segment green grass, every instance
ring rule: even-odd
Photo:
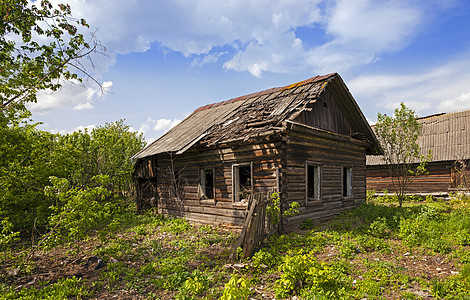
[[[265,244],[252,258],[241,261],[242,265],[238,267],[228,264],[228,257],[237,239],[237,233],[206,225],[193,225],[182,219],[165,217],[149,213],[143,215],[125,214],[105,230],[96,233],[96,237],[81,245],[83,259],[95,255],[107,262],[106,267],[92,272],[80,279],[76,277],[63,277],[55,281],[39,280],[31,284],[16,282],[16,278],[3,275],[0,279],[0,299],[29,299],[44,298],[57,299],[84,298],[121,293],[127,297],[142,297],[152,299],[233,299],[241,297],[288,299],[296,296],[302,299],[417,299],[431,296],[437,299],[463,299],[470,297],[470,209],[464,200],[440,201],[408,201],[401,209],[391,200],[381,197],[379,202],[370,202],[318,226],[305,221],[300,232],[270,237]],[[58,253],[56,248],[44,252],[39,260],[26,264],[22,250],[14,250],[2,260],[0,267],[6,269],[19,265],[35,266],[26,273],[31,277],[40,272],[39,266]]]

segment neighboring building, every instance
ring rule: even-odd
[[[468,169],[470,158],[470,110],[459,112],[438,114],[425,117],[417,118],[418,122],[422,125],[422,132],[417,142],[421,149],[421,154],[426,155],[431,149],[432,159],[426,166],[428,174],[417,176],[406,192],[412,194],[432,195],[443,194],[464,188],[468,188],[468,171],[459,167],[460,162],[464,162]],[[367,156],[367,189],[375,189],[378,193],[384,190],[393,191],[393,186],[385,164],[380,156]]]
[[[366,153],[373,154],[378,148],[376,137],[340,76],[336,73],[317,77],[284,87],[275,88],[198,108],[180,123],[134,156],[136,160],[134,176],[138,193],[138,208],[154,204],[161,213],[183,216],[189,220],[204,223],[242,225],[246,214],[247,198],[249,194],[280,192],[282,209],[287,208],[294,200],[300,204],[299,214],[283,220],[283,228],[297,226],[307,218],[317,220],[330,217],[364,202],[366,192]]]

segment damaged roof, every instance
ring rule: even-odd
[[[225,101],[203,106],[197,109],[177,125],[139,152],[132,158],[137,159],[165,152],[183,153],[197,143],[203,143],[209,146],[237,140],[247,140],[254,137],[273,134],[282,130],[282,122],[294,120],[299,114],[327,88],[334,89],[339,96],[336,100],[343,114],[347,117],[351,124],[365,139],[371,143],[371,148],[378,149],[378,144],[375,136],[355,101],[340,76],[336,73],[314,77],[288,86],[269,89]]]
[[[417,142],[420,148],[420,154],[425,155],[431,150],[432,158],[432,162],[443,161],[465,160],[470,159],[470,110],[457,112],[436,114],[424,117],[417,118],[417,120],[422,126],[421,136],[418,138]],[[383,160],[382,156],[367,156],[367,165],[382,165],[386,164]]]

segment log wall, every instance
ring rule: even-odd
[[[308,219],[319,221],[330,218],[363,202],[366,194],[365,177],[365,144],[342,135],[321,132],[297,125],[296,129],[288,128],[283,138],[278,141],[253,144],[247,142],[228,145],[223,147],[201,148],[193,147],[183,154],[175,156],[165,153],[157,155],[154,159],[156,179],[152,181],[155,186],[157,206],[160,213],[180,216],[192,221],[216,225],[227,224],[242,226],[245,218],[247,206],[233,201],[232,194],[232,168],[234,164],[252,164],[253,194],[262,193],[267,195],[277,191],[281,192],[282,211],[295,201],[301,205],[298,216],[283,219],[282,224],[283,230],[290,230],[298,227],[303,220]],[[315,201],[306,199],[306,160],[321,167],[321,198]],[[215,169],[215,199],[207,200],[199,200],[198,189],[200,169],[211,168]],[[352,196],[344,197],[342,193],[343,182],[342,167],[352,168]],[[180,178],[175,186],[175,174]]]
[[[277,176],[279,165],[279,149],[280,143],[266,143],[264,144],[251,144],[237,145],[235,149],[230,147],[207,149],[201,151],[195,148],[172,158],[167,154],[161,154],[157,156],[158,196],[158,208],[160,213],[182,216],[191,221],[217,225],[222,223],[243,226],[247,205],[242,205],[238,202],[233,202],[232,195],[232,164],[252,164],[253,184],[253,193],[271,193],[276,191],[278,184]],[[198,196],[199,172],[200,168],[215,168],[215,200],[201,200]],[[180,195],[181,200],[177,199],[172,191],[174,184],[173,173],[179,173],[181,178]],[[173,163],[175,172],[171,172]]]
[[[429,174],[417,176],[408,188],[406,192],[416,194],[439,193],[447,193],[451,188],[455,188],[458,186],[453,186],[451,182],[451,177],[453,162],[431,162],[425,166]],[[373,166],[367,166],[367,189],[370,190],[374,189],[378,192],[382,192],[386,189],[389,193],[394,191],[393,184],[386,166],[380,165],[375,165]],[[412,167],[416,169],[416,165]]]
[[[294,201],[298,202],[300,206],[298,215],[283,220],[283,229],[287,230],[298,227],[303,220],[310,219],[318,221],[327,219],[364,202],[366,192],[365,179],[365,146],[358,143],[337,140],[334,135],[316,136],[306,130],[305,132],[297,131],[289,131],[286,147],[285,163],[286,167],[283,171],[282,178],[282,194],[286,204],[285,209]],[[306,200],[306,172],[305,165],[306,161],[320,165],[321,169],[321,194],[319,200]],[[342,188],[342,167],[351,167],[353,175],[352,197],[343,197]]]

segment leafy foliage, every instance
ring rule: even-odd
[[[401,103],[399,108],[395,109],[394,115],[390,117],[385,114],[378,113],[378,121],[375,127],[375,131],[380,141],[382,149],[384,153],[383,157],[384,161],[387,165],[400,206],[402,205],[406,189],[413,180],[413,177],[426,172],[425,165],[431,158],[430,151],[427,156],[420,154],[420,149],[417,143],[417,140],[421,133],[421,125],[417,122],[415,112]],[[412,166],[417,163],[417,167]]]
[[[86,41],[79,29],[89,27],[84,19],[75,19],[71,17],[71,7],[67,4],[60,4],[55,7],[47,0],[31,3],[26,0],[2,0],[0,7],[0,59],[0,110],[9,109],[17,106],[21,107],[24,102],[36,102],[36,94],[38,90],[49,89],[54,91],[61,87],[61,80],[81,80],[77,73],[90,77],[81,63],[81,58],[89,58],[90,54],[96,51],[100,44],[93,35],[90,41]]]
[[[53,212],[52,208],[56,203],[44,194],[44,187],[50,185],[50,176],[66,179],[72,190],[77,188],[86,189],[96,187],[95,176],[100,175],[105,175],[109,178],[105,187],[111,194],[123,196],[132,192],[132,164],[130,157],[145,146],[142,135],[131,131],[129,127],[122,120],[99,127],[90,132],[82,131],[64,135],[52,134],[37,129],[35,124],[30,124],[27,119],[30,114],[26,111],[18,111],[0,115],[0,168],[0,220],[8,217],[13,226],[14,230],[43,232],[48,223],[48,218]]]
[[[250,282],[245,277],[234,274],[226,285],[222,296],[219,300],[230,300],[247,299],[251,293],[250,288]]]
[[[331,298],[336,298],[341,290],[347,279],[344,273],[340,270],[338,270],[326,263],[317,261],[316,257],[311,253],[300,250],[299,252],[290,254],[283,257],[283,260],[279,268],[281,278],[277,280],[274,288],[276,292],[276,296],[282,298],[286,298],[294,292],[302,292],[312,295],[316,295],[327,296]]]
[[[116,205],[111,200],[111,192],[104,187],[109,183],[109,177],[106,175],[98,175],[92,178],[96,183],[96,187],[90,187],[82,189],[77,187],[71,188],[67,179],[52,177],[50,179],[53,185],[45,188],[45,192],[49,197],[54,198],[55,203],[52,207],[52,213],[49,219],[49,223],[52,229],[55,243],[65,242],[73,242],[78,248],[79,242],[88,237],[91,232],[98,229],[105,224],[109,223],[114,214],[118,212]]]
[[[77,299],[80,299],[90,294],[81,284],[82,280],[75,277],[70,278],[61,279],[57,282],[47,286],[47,282],[44,283],[44,287],[42,289],[32,288],[23,288],[19,290],[16,290],[12,288],[0,287],[0,290],[3,294],[3,299],[69,299],[73,297]]]
[[[278,225],[281,219],[281,215],[280,198],[279,193],[273,193],[271,196],[271,201],[270,205],[267,206],[267,210],[266,210],[271,219],[272,224],[277,225]],[[296,202],[292,202],[289,206],[287,210],[286,210],[282,213],[282,217],[285,217],[294,216],[300,212],[296,209],[300,207],[300,205]]]

